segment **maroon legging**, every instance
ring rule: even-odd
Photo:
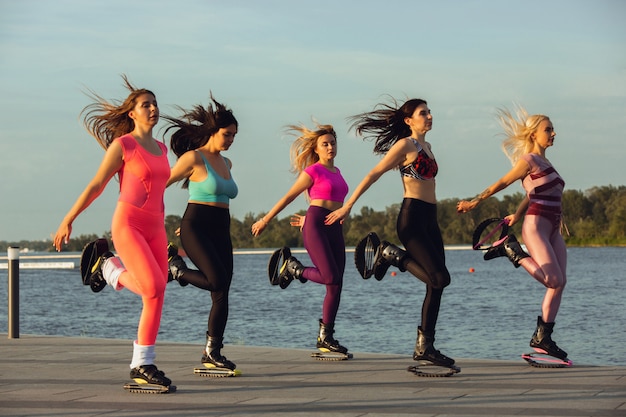
[[[306,215],[305,223],[302,232],[304,245],[315,267],[306,267],[302,275],[306,279],[326,286],[326,293],[323,304],[322,321],[326,324],[334,324],[340,302],[346,258],[342,226],[338,221],[329,226],[324,224],[325,217],[332,211],[318,206],[309,206]]]

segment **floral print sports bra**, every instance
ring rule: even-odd
[[[421,145],[415,139],[411,138],[418,150],[418,154],[415,160],[411,163],[400,168],[401,175],[421,180],[434,180],[438,172],[438,166],[436,161],[434,158],[430,158]]]

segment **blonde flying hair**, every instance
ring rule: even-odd
[[[90,134],[95,137],[99,144],[106,150],[110,145],[114,139],[129,133],[133,131],[135,127],[134,121],[129,117],[128,113],[133,110],[139,97],[144,94],[149,94],[156,97],[152,91],[145,89],[138,89],[132,85],[125,74],[121,74],[125,86],[130,92],[127,98],[121,103],[117,101],[111,102],[108,101],[89,89],[85,94],[96,102],[88,105],[82,110],[80,114],[83,118],[83,125]]]
[[[290,158],[292,166],[291,172],[299,175],[305,169],[319,160],[319,156],[314,151],[317,145],[318,138],[327,134],[331,134],[336,140],[337,136],[332,125],[321,125],[316,122],[316,130],[312,130],[303,125],[290,125],[286,127],[287,133],[297,136],[290,149]]]
[[[536,131],[540,123],[545,120],[549,120],[549,117],[541,114],[529,115],[527,111],[522,107],[517,105],[513,113],[505,108],[497,109],[496,115],[504,131],[505,138],[502,144],[503,151],[509,159],[513,165],[519,160],[521,156],[530,152],[535,144],[532,136]]]

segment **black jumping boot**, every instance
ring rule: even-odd
[[[109,258],[115,256],[110,251],[108,241],[104,237],[90,242],[85,245],[82,252],[80,262],[80,267],[83,285],[89,285],[93,292],[101,292],[107,284],[102,269],[104,262]]]
[[[134,382],[143,383],[139,381],[145,381],[145,383],[159,385],[169,387],[172,381],[167,377],[165,376],[164,372],[159,370],[155,365],[151,364],[149,365],[142,365],[138,367],[134,368],[130,370],[130,378],[136,381]]]
[[[530,341],[530,347],[544,351],[549,355],[563,360],[567,359],[567,353],[558,347],[556,343],[551,338],[551,336],[555,323],[545,323],[539,315],[537,320],[537,327]]]
[[[402,265],[404,260],[407,256],[407,252],[394,245],[387,241],[382,241],[377,250],[375,256],[374,271],[374,275],[377,280],[382,280],[390,266],[394,266],[399,268],[402,273],[406,270]]]
[[[347,355],[348,349],[340,344],[333,336],[334,332],[334,324],[324,324],[321,318],[319,321],[319,334],[317,340],[317,348],[323,351],[335,352],[345,354]]]
[[[188,282],[184,281],[182,277],[184,273],[188,268],[185,262],[182,257],[178,253],[178,247],[170,242],[167,247],[168,255],[168,283],[175,280],[177,280],[180,286],[184,286],[188,285]]]
[[[418,326],[417,337],[413,359],[417,361],[423,360],[431,362],[436,365],[447,367],[453,366],[455,362],[454,359],[447,357],[434,348],[435,337],[434,336],[435,332],[424,332],[421,326]]]
[[[484,260],[490,260],[499,257],[507,257],[513,264],[515,268],[519,268],[521,260],[531,256],[524,251],[514,235],[510,234],[505,241],[505,242],[497,246],[491,248],[484,254]]]
[[[289,256],[284,262],[280,269],[278,279],[280,288],[283,289],[287,288],[292,281],[296,279],[300,280],[303,284],[306,280],[302,275],[305,268],[302,263],[293,256]]]
[[[202,362],[205,366],[209,365],[210,366],[212,365],[219,368],[226,368],[232,370],[236,370],[236,365],[232,362],[222,355],[220,351],[223,346],[223,338],[213,337],[209,336],[207,331],[207,338],[205,350],[202,358]]]

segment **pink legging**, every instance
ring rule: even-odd
[[[112,238],[117,254],[121,259],[126,270],[119,276],[119,283],[134,293],[142,297],[143,307],[138,326],[137,343],[142,346],[155,345],[160,324],[165,289],[167,282],[167,239],[164,224],[164,214],[148,211],[123,202],[118,202],[112,221]]]
[[[520,263],[532,277],[541,283],[547,288],[542,305],[542,319],[547,323],[554,322],[560,306],[562,294],[567,281],[566,274],[567,255],[565,242],[560,232],[560,217],[555,215],[549,216],[527,214],[524,219],[522,230],[522,237],[531,257],[523,259]]]

